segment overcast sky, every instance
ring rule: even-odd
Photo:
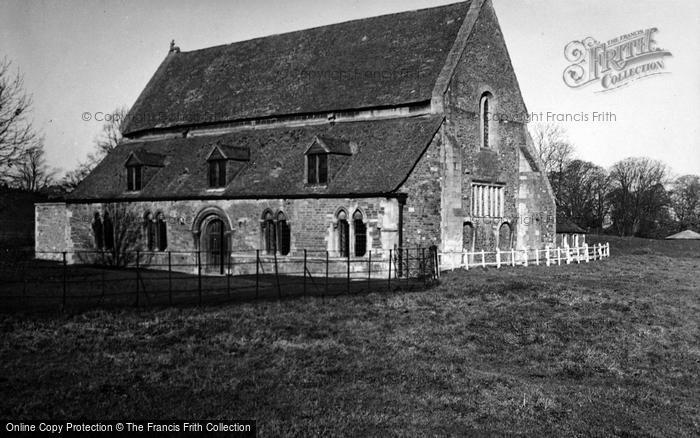
[[[616,121],[564,123],[579,157],[606,166],[628,156],[648,156],[665,161],[676,174],[700,173],[700,79],[700,2],[696,0],[493,0],[528,110],[532,113],[591,114],[595,111],[614,113]],[[90,151],[102,124],[82,121],[81,113],[109,112],[121,105],[131,106],[169,50],[171,38],[185,51],[364,17],[454,3],[450,0],[345,0],[165,1],[16,1],[0,0],[0,57],[6,56],[24,73],[26,89],[34,96],[34,123],[45,134],[49,164],[69,170]],[[565,44],[591,36],[600,42],[652,26],[658,28],[655,38],[658,46],[673,53],[665,59],[665,74],[649,77],[613,91],[598,94],[600,87],[568,88],[561,77],[568,64],[564,56]]]

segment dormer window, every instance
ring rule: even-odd
[[[305,153],[306,161],[306,183],[310,185],[324,185],[328,183],[332,177],[331,168],[332,164],[337,171],[337,167],[343,163],[345,157],[350,157],[357,148],[355,143],[345,140],[319,136],[316,136],[311,144],[307,149]],[[333,156],[332,162],[330,156]]]
[[[250,160],[250,152],[248,148],[228,145],[218,142],[213,147],[207,158],[208,166],[208,187],[215,189],[224,188],[233,177],[244,167],[244,163]]]
[[[328,181],[328,154],[311,154],[307,156],[307,163],[308,175],[307,182],[310,184],[326,184]]]
[[[166,156],[156,153],[152,153],[142,150],[135,150],[130,153],[125,163],[126,171],[126,178],[127,182],[126,187],[127,191],[140,191],[156,173],[158,168],[164,167]]]
[[[209,187],[214,188],[218,188],[225,187],[227,178],[226,175],[226,160],[221,159],[219,160],[213,160],[209,161]]]
[[[138,165],[128,165],[127,168],[127,191],[140,191],[142,187],[142,166]]]

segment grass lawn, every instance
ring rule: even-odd
[[[257,419],[260,436],[361,435],[379,436],[488,434],[634,436],[700,436],[700,242],[647,241],[638,239],[611,239],[611,259],[578,265],[458,271],[444,275],[440,286],[426,292],[355,295],[322,300],[314,297],[205,307],[95,310],[75,315],[0,315],[0,417],[14,420],[56,418],[61,420],[90,419]]]

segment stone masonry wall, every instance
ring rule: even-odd
[[[430,145],[400,190],[408,195],[406,205],[404,209],[404,221],[403,244],[404,248],[425,247],[440,244],[440,228],[441,206],[440,192],[441,180],[441,136],[438,132],[433,138]]]
[[[58,260],[63,257],[59,252],[68,251],[72,251],[73,246],[70,237],[69,211],[64,203],[36,203],[35,208],[35,252],[44,253],[41,258]]]
[[[224,200],[133,202],[118,204],[37,204],[36,214],[38,219],[36,251],[89,251],[97,249],[93,229],[95,212],[103,218],[105,212],[115,207],[124,208],[132,212],[137,222],[134,226],[140,228],[147,213],[163,213],[167,223],[167,251],[197,252],[198,242],[193,229],[196,221],[203,211],[209,211],[213,207],[220,211],[230,235],[231,250],[235,252],[254,254],[256,249],[265,248],[261,228],[261,219],[264,211],[269,208],[275,215],[280,211],[284,212],[291,230],[290,242],[291,248],[290,256],[302,254],[304,249],[321,252],[331,251],[331,257],[337,256],[338,242],[336,215],[342,209],[346,210],[350,219],[351,254],[354,246],[354,230],[351,219],[354,212],[359,210],[367,227],[367,249],[378,255],[385,250],[393,249],[398,243],[398,203],[397,199],[375,198],[349,199],[326,199],[270,200]],[[145,239],[142,234],[135,248],[146,250]]]
[[[465,51],[461,59],[445,96],[444,106],[446,116],[444,150],[446,176],[442,191],[451,193],[442,197],[451,199],[444,207],[443,226],[444,249],[448,251],[461,251],[463,243],[463,225],[469,222],[476,230],[475,249],[494,250],[499,244],[499,228],[505,223],[509,224],[513,233],[512,240],[515,246],[519,232],[527,234],[526,230],[520,230],[524,225],[519,216],[523,213],[518,210],[519,181],[519,149],[527,142],[524,121],[527,113],[502,35],[491,2],[486,2],[475,24]],[[471,210],[471,187],[473,182],[503,186],[505,200],[501,217],[476,217]],[[482,148],[480,110],[481,96],[487,92],[491,94],[490,105],[492,130],[489,148]]]
[[[518,233],[518,243],[519,247],[536,248],[543,248],[546,244],[555,245],[556,217],[555,205],[548,190],[542,174],[538,172],[521,172],[520,177],[520,183],[518,201],[519,220]]]

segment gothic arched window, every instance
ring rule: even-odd
[[[367,227],[363,221],[363,217],[362,213],[357,209],[353,215],[353,221],[355,237],[355,245],[354,252],[355,256],[360,257],[364,256],[366,252],[367,248]]]
[[[104,233],[104,248],[107,250],[114,250],[114,227],[109,212],[105,212],[104,217],[103,225]]]
[[[153,251],[156,249],[157,229],[155,220],[153,215],[151,212],[147,212],[144,216],[144,231],[146,235],[147,241],[147,248],[149,251]]]
[[[165,218],[163,212],[158,212],[156,218],[156,234],[157,246],[158,250],[163,251],[167,248],[167,226]]]
[[[277,247],[281,255],[288,255],[290,251],[290,228],[288,224],[286,216],[282,211],[277,214],[277,233],[278,243]]]
[[[338,247],[340,257],[345,257],[349,256],[349,226],[347,214],[343,209],[337,215],[337,227]]]
[[[492,122],[493,118],[492,113],[493,109],[492,94],[487,92],[481,95],[480,106],[481,142],[481,148],[490,148],[492,145]]]
[[[100,213],[96,212],[94,214],[93,222],[92,226],[95,243],[97,249],[104,249],[104,244],[103,223],[101,218]]]
[[[263,241],[264,239],[265,250],[267,254],[274,254],[276,251],[276,229],[274,221],[274,216],[270,210],[266,210],[263,214],[262,221]]]

